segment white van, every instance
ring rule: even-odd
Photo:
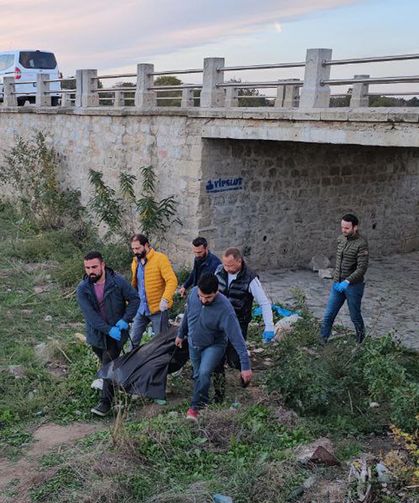
[[[36,50],[19,50],[15,51],[0,51],[0,101],[3,101],[3,76],[15,76],[15,83],[23,83],[16,86],[16,92],[25,94],[17,94],[18,105],[22,105],[26,101],[35,104],[36,83],[23,84],[25,82],[36,81],[38,73],[48,74],[50,79],[57,79],[62,76],[59,72],[55,55],[51,52]],[[58,105],[61,94],[51,94],[51,101],[52,105]],[[50,83],[50,90],[58,92],[61,90],[60,82]]]

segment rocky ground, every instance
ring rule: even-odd
[[[398,255],[371,260],[366,279],[366,287],[363,300],[363,314],[369,335],[378,336],[391,332],[395,334],[406,347],[419,351],[419,315],[418,308],[419,288],[419,252],[413,252],[408,254]],[[319,274],[310,269],[300,270],[291,270],[271,270],[259,273],[266,291],[272,300],[284,304],[292,304],[293,298],[293,289],[297,288],[305,294],[308,308],[320,319],[326,306],[329,290],[332,283],[332,279],[320,279]],[[336,324],[353,329],[346,304],[336,318]]]

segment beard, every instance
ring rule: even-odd
[[[102,275],[103,274],[99,274],[91,273],[89,276],[89,281],[92,283],[96,283],[97,281],[101,279]]]
[[[142,250],[144,251],[140,253],[136,253],[135,255],[138,260],[140,260],[144,258],[145,258],[146,254],[146,250]]]

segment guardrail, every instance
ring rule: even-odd
[[[331,97],[347,97],[350,101],[349,106],[353,108],[367,107],[371,96],[419,96],[419,92],[407,91],[398,93],[392,89],[387,93],[370,92],[370,85],[385,84],[419,83],[419,75],[401,76],[372,77],[368,74],[356,75],[352,78],[330,78],[332,66],[413,60],[419,59],[419,54],[408,54],[332,60],[332,49],[307,49],[306,61],[236,66],[226,66],[224,58],[205,58],[202,68],[179,69],[164,71],[155,71],[153,64],[138,64],[135,73],[104,74],[100,76],[95,69],[77,70],[76,76],[62,79],[51,79],[45,74],[38,75],[36,81],[26,82],[15,81],[13,76],[4,76],[4,106],[17,106],[18,97],[28,97],[39,107],[50,106],[52,97],[60,96],[61,106],[81,108],[103,106],[121,107],[126,106],[133,106],[141,110],[149,110],[164,106],[179,106],[183,108],[198,106],[202,108],[237,107],[245,100],[247,105],[253,101],[258,107],[262,105],[278,108],[298,107],[304,109],[329,108]],[[295,78],[245,81],[225,80],[225,73],[232,72],[289,69],[304,68],[304,79]],[[202,74],[202,83],[184,83],[177,85],[156,85],[156,76]],[[103,87],[103,81],[121,79],[135,79],[131,85],[116,84],[112,87]],[[50,83],[75,82],[75,89],[51,90]],[[331,87],[349,85],[351,90],[345,94],[331,94]],[[28,93],[19,91],[19,85],[28,83],[36,86],[36,91]],[[260,89],[273,89],[275,95],[258,94]]]

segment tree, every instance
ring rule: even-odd
[[[181,103],[182,90],[168,90],[166,91],[158,91],[157,96],[157,106],[176,106],[180,107]],[[154,80],[154,86],[177,85],[182,85],[182,81],[176,77],[168,75],[164,75],[166,76],[161,76]],[[172,99],[160,99],[162,98],[174,98]]]

